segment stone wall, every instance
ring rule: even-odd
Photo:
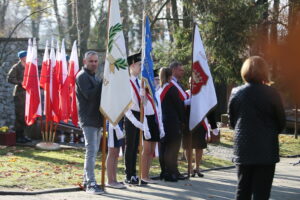
[[[22,50],[26,50],[27,48],[28,39],[26,38],[11,39],[9,40],[5,38],[0,38],[0,54],[2,51],[3,47],[6,42],[8,44],[7,45],[5,49],[4,58],[2,63],[0,63],[0,126],[13,126],[14,124],[15,116],[14,109],[14,105],[12,93],[13,91],[14,86],[6,81],[7,74],[12,65],[18,62],[17,52],[21,51]]]

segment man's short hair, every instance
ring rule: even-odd
[[[98,57],[98,53],[94,51],[87,51],[84,55],[84,59],[86,59],[91,56],[93,55],[97,55]]]
[[[172,71],[178,67],[183,65],[182,64],[182,63],[176,61],[172,62],[169,66],[169,67]]]
[[[244,82],[251,83],[268,83],[270,82],[269,73],[269,69],[267,64],[265,60],[259,56],[252,56],[245,60],[241,69],[241,76],[244,81]]]

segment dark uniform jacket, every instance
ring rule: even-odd
[[[178,137],[181,137],[181,131],[183,123],[185,123],[185,117],[184,104],[182,100],[180,99],[177,88],[173,85],[167,92],[164,98],[161,103],[163,120],[164,127],[166,135],[165,136],[165,140],[167,140]]]
[[[238,164],[273,164],[279,161],[279,148],[278,135],[283,129],[285,125],[285,115],[283,106],[279,95],[275,89],[263,84],[247,84],[233,89],[230,99],[229,104],[230,125],[235,129],[234,150],[235,162]]]
[[[93,74],[87,69],[83,67],[76,77],[76,91],[77,103],[79,118],[79,123],[81,127],[88,126],[99,128],[102,126],[102,118],[100,112],[100,100],[101,96],[102,82]]]
[[[25,91],[23,87],[22,86],[23,79],[24,73],[24,68],[21,63],[21,62],[16,63],[18,64],[13,65],[13,66],[9,71],[7,77],[7,81],[10,83],[15,85],[14,91],[13,92],[13,96],[20,96],[20,95],[24,97],[25,99]]]

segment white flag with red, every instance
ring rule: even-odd
[[[67,77],[68,75],[68,65],[66,60],[66,56],[64,40],[63,38],[61,46],[60,58],[58,67],[59,67],[58,70],[59,90],[59,104],[60,116],[60,120],[65,120],[63,121],[68,122],[69,118],[69,106],[70,102],[69,93],[69,86]]]
[[[79,71],[79,64],[78,59],[77,46],[76,41],[74,41],[71,54],[69,63],[68,76],[69,85],[70,93],[70,109],[69,107],[70,117],[71,119],[73,124],[76,126],[78,126],[78,114],[76,101],[75,82],[76,76]]]
[[[213,80],[208,64],[207,59],[204,48],[201,38],[199,30],[196,24],[194,30],[193,53],[192,79],[191,98],[191,108],[189,126],[190,130],[194,129],[204,118],[207,114],[217,103],[217,99],[214,85]]]
[[[25,66],[23,82],[22,83],[23,87],[26,91],[25,113],[25,121],[27,125],[31,125],[35,123],[36,118],[41,116],[41,106],[40,89],[40,85],[38,72],[37,55],[37,49],[36,40],[34,37],[32,47],[31,46],[31,41],[29,42],[28,53],[26,61],[26,66]]]

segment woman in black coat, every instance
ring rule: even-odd
[[[244,63],[241,70],[241,76],[246,84],[233,89],[231,95],[229,102],[230,125],[235,129],[234,148],[234,160],[237,166],[238,184],[236,194],[236,199],[245,200],[251,199],[262,200],[269,199],[276,163],[279,162],[279,148],[278,135],[283,129],[285,125],[285,117],[284,110],[281,99],[277,91],[268,85],[269,81],[269,71],[266,63],[260,56],[254,56],[247,59]]]

